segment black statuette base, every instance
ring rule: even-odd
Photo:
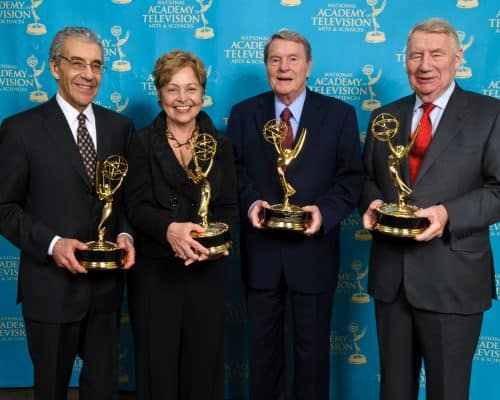
[[[300,207],[293,205],[286,207],[281,204],[274,204],[269,209],[265,209],[264,214],[264,226],[271,229],[294,231],[303,232],[306,228],[306,223],[310,217],[310,213],[303,211]]]
[[[221,254],[230,249],[232,242],[230,239],[229,231],[229,227],[227,224],[220,222],[210,222],[207,227],[205,232],[201,233],[196,232],[192,232],[191,236],[200,243],[200,244],[208,249],[210,255],[216,255]]]
[[[122,249],[119,249],[115,243],[105,241],[105,242],[87,242],[88,250],[76,250],[75,255],[80,264],[87,269],[92,270],[110,270],[122,267],[122,259],[123,253]]]
[[[413,214],[421,208],[411,205],[405,205],[401,208],[396,204],[390,203],[392,204],[384,204],[378,209],[377,224],[375,229],[382,233],[392,236],[413,238],[425,230],[429,225],[427,218],[417,217]]]

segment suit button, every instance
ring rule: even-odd
[[[178,203],[176,196],[172,196],[169,198],[168,207],[169,209],[173,210],[177,207]]]

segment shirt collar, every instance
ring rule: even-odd
[[[432,103],[436,105],[438,108],[443,109],[445,108],[456,86],[455,81],[452,81],[452,82],[443,94],[434,101]],[[423,102],[417,95],[414,107],[414,111],[417,111],[419,108],[423,103]]]
[[[306,89],[304,89],[302,93],[289,105],[284,104],[275,94],[274,98],[274,102],[276,113],[276,118],[280,118],[282,111],[287,107],[289,108],[295,120],[299,121],[305,101],[306,95]]]
[[[81,112],[76,109],[61,96],[58,91],[56,95],[56,100],[67,120],[70,124],[77,120],[77,118],[80,113]],[[92,106],[91,102],[83,111],[87,119],[87,122],[95,126],[95,117]]]

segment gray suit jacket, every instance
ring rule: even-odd
[[[495,99],[463,90],[457,85],[450,99],[425,157],[408,201],[423,208],[442,203],[448,212],[449,224],[442,238],[435,238],[429,242],[419,243],[411,239],[397,239],[374,232],[370,258],[369,291],[378,300],[389,302],[395,298],[402,284],[408,300],[415,307],[436,312],[467,314],[481,312],[491,306],[491,298],[496,298],[492,254],[489,239],[489,225],[500,220],[500,102]],[[366,141],[363,157],[365,170],[365,179],[359,212],[363,213],[373,199],[381,199],[386,202],[397,202],[397,194],[390,177],[387,166],[388,149],[386,143],[377,140],[369,134]],[[416,95],[411,95],[374,111],[369,124],[379,114],[385,112],[392,114],[400,121],[400,131],[393,140],[394,144],[406,144],[410,135],[412,111]],[[409,183],[408,158],[402,162],[402,178]]]

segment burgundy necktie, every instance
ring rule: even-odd
[[[287,149],[288,149],[292,148],[293,144],[293,132],[290,120],[292,114],[289,108],[284,108],[284,109],[281,114],[281,118],[283,122],[287,125],[287,133],[283,139],[281,145],[282,143],[282,148]]]
[[[432,123],[430,117],[430,112],[437,106],[432,103],[422,103],[423,112],[419,124],[419,133],[410,154],[409,161],[410,178],[411,184],[413,184],[418,174],[423,159],[432,139]],[[412,138],[413,136],[415,133],[412,134]]]
[[[77,118],[78,119],[77,138],[77,144],[89,179],[92,186],[94,186],[95,182],[96,154],[95,148],[93,142],[89,133],[86,126],[86,117],[84,113],[80,113]]]

